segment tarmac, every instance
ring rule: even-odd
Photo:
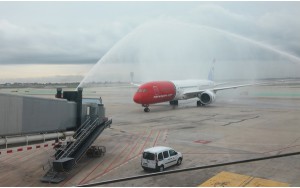
[[[215,103],[202,107],[196,107],[196,99],[179,101],[179,107],[173,107],[166,103],[157,104],[150,106],[151,111],[147,113],[143,112],[143,107],[134,103],[132,98],[136,88],[124,85],[118,86],[104,85],[100,87],[84,88],[83,97],[101,97],[106,109],[106,116],[111,117],[113,121],[111,128],[106,129],[98,138],[93,145],[106,146],[106,152],[104,156],[99,158],[89,158],[84,156],[75,168],[70,172],[66,180],[58,184],[49,184],[40,182],[40,178],[46,173],[48,161],[55,152],[50,146],[31,150],[6,154],[3,151],[0,155],[0,186],[43,186],[71,186],[139,175],[147,174],[140,165],[142,151],[146,148],[157,146],[168,146],[183,153],[183,161],[181,165],[168,168],[170,170],[209,165],[268,156],[300,151],[300,95],[300,85],[283,85],[272,86],[255,86],[218,92]],[[104,185],[108,186],[127,187],[136,186],[140,187],[183,186],[187,187],[204,185],[215,186],[223,186],[230,185],[230,179],[218,178],[219,173],[227,173],[233,180],[236,174],[246,177],[253,177],[274,183],[263,185],[282,186],[300,186],[300,156],[288,157],[208,169],[191,171],[145,178]],[[33,89],[19,89],[17,93],[40,95],[44,97],[53,97],[53,89],[46,89],[39,92]],[[215,177],[214,184],[203,184]],[[12,92],[8,89],[1,89],[0,92]],[[258,183],[249,185],[261,185]]]

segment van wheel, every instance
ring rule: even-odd
[[[177,161],[177,165],[181,165],[182,161],[182,158],[179,158]]]
[[[164,166],[162,164],[159,168],[159,172],[163,172],[164,170]]]

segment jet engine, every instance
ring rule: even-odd
[[[198,93],[198,98],[199,98],[201,103],[205,105],[209,104],[215,101],[216,95],[213,91],[209,90],[207,90],[203,92],[199,94]]]

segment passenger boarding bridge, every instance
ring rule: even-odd
[[[48,171],[40,181],[47,182],[58,183],[66,178],[66,172],[70,171],[78,162],[81,157],[83,156],[93,143],[103,131],[103,130],[111,125],[112,121],[105,116],[105,109],[103,104],[101,98],[95,99],[82,99],[82,93],[83,89],[79,87],[77,91],[63,91],[58,87],[55,98],[51,99],[27,96],[4,94],[0,94],[0,148],[6,148],[22,145],[29,145],[38,142],[44,142],[48,140],[57,140],[71,135],[71,140],[57,149],[54,160],[49,160],[48,166]]]

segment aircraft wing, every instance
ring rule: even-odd
[[[235,89],[241,87],[251,86],[260,85],[270,85],[283,84],[292,83],[291,80],[285,79],[281,80],[277,80],[273,81],[256,83],[244,84],[231,86],[219,87],[215,87],[211,89],[208,89],[213,91],[216,92],[220,90],[233,89]],[[218,86],[221,84],[216,85]]]
[[[220,87],[216,87],[212,89],[211,90],[215,92],[215,93],[220,90],[234,89],[242,87],[250,86],[259,85],[266,84],[264,83],[253,83],[251,84],[246,84],[238,85],[230,86]]]
[[[142,84],[133,83],[131,82],[130,84],[136,87],[142,86],[140,85]]]
[[[215,94],[217,91],[231,89],[235,89],[237,88],[249,86],[260,85],[267,84],[265,83],[253,83],[251,84],[243,84],[230,86],[218,87],[214,87],[205,89],[195,90],[190,90],[183,93],[183,95],[184,95],[189,98],[193,97],[197,97],[197,95],[203,93],[205,91],[209,90],[214,92]],[[221,85],[219,84],[215,86]]]

